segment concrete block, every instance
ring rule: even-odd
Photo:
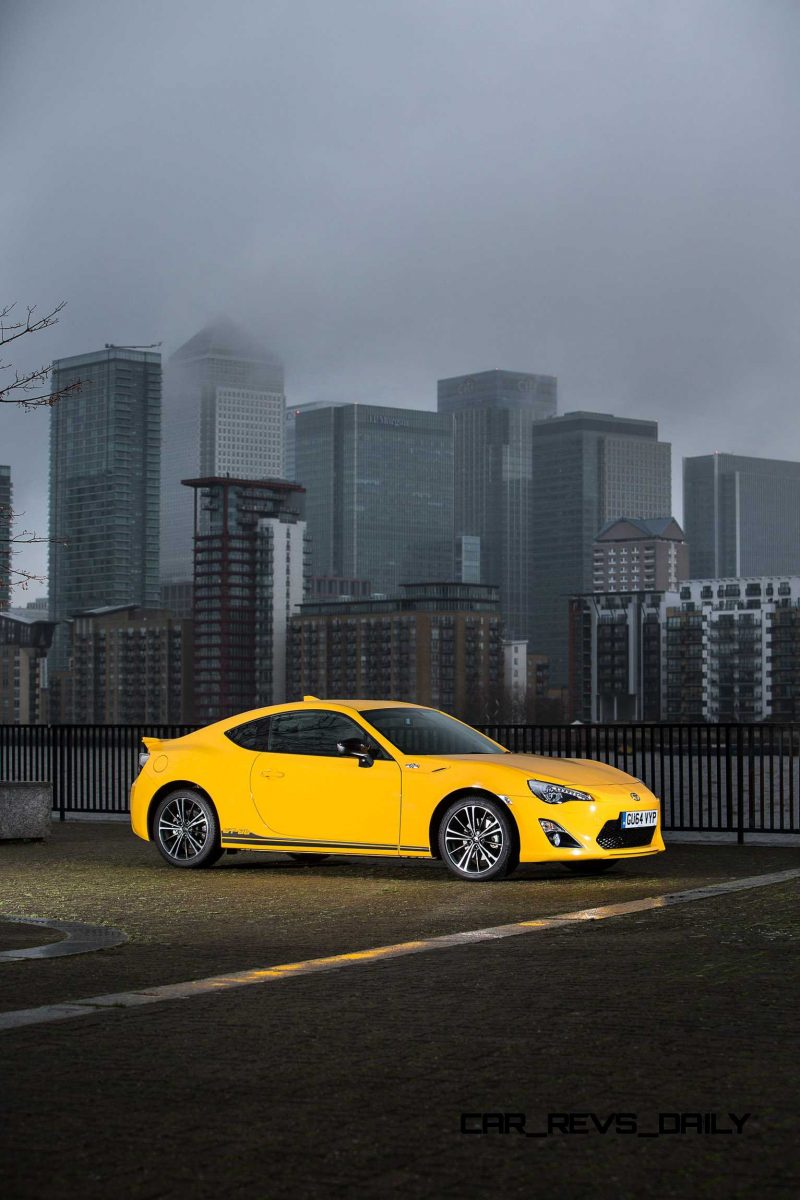
[[[53,790],[51,782],[8,782],[0,781],[0,840],[23,839],[43,839],[49,836],[51,825],[52,800]]]

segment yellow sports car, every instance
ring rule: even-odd
[[[412,704],[370,700],[326,701],[306,696],[302,703],[280,705],[234,716],[169,742],[145,737],[140,772],[130,794],[133,833],[155,843],[168,864],[186,868],[210,867],[224,851],[251,850],[280,851],[309,864],[330,854],[440,858],[455,877],[473,882],[505,878],[521,862],[560,861],[578,873],[597,874],[617,860],[663,852],[659,800],[637,779],[601,762],[510,753],[493,740],[440,711]]]

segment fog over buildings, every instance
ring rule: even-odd
[[[673,444],[674,511],[679,518],[681,456],[719,451],[800,460],[796,402],[800,373],[799,220],[800,9],[794,0],[688,0],[664,5],[633,0],[458,0],[295,0],[279,3],[140,0],[139,4],[5,0],[0,21],[5,173],[0,205],[3,302],[68,306],[56,328],[8,347],[20,368],[117,344],[163,343],[164,360],[215,315],[226,312],[283,359],[290,403],[332,399],[435,409],[437,379],[498,367],[557,376],[560,411],[590,410],[659,421],[660,438]],[[15,503],[29,529],[47,526],[47,414],[0,410],[0,463],[11,463]],[[16,561],[46,575],[46,547],[32,547]]]

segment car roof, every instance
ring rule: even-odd
[[[321,704],[329,704],[349,707],[357,711],[366,711],[388,707],[417,708],[427,707],[407,702],[388,700],[362,699],[331,699],[322,701],[304,697],[304,703],[309,707],[315,707]]]
[[[329,708],[334,711],[345,707],[360,712],[390,707],[419,709],[427,707],[402,701],[365,699],[323,699],[311,696],[305,696],[302,701],[288,702],[234,714],[214,723],[206,728],[215,728],[222,732],[243,723],[272,715],[306,709],[316,710]]]

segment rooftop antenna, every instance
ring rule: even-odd
[[[110,343],[105,344],[104,348],[109,349],[115,348],[116,349],[143,350],[155,349],[161,347],[163,343],[160,341],[158,342],[146,345],[121,345]]]

